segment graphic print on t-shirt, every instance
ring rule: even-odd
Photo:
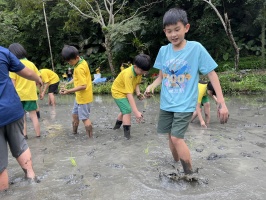
[[[186,87],[188,81],[191,77],[191,75],[189,73],[191,68],[186,61],[182,60],[177,58],[178,59],[173,59],[166,62],[166,66],[163,66],[162,73],[163,71],[163,83],[166,87],[168,89],[169,93],[183,93]]]

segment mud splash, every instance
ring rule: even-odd
[[[158,96],[141,102],[136,99],[137,105],[144,115],[144,123],[138,124],[133,120],[130,140],[124,140],[123,129],[113,130],[118,110],[111,96],[96,96],[91,111],[91,119],[93,123],[94,139],[88,138],[84,126],[81,121],[78,130],[78,134],[72,135],[71,112],[74,96],[68,96],[57,96],[57,107],[53,109],[44,103],[46,101],[39,101],[41,112],[41,138],[36,138],[30,121],[28,118],[28,143],[31,149],[33,162],[35,171],[41,181],[40,183],[30,183],[23,179],[24,173],[13,158],[9,155],[9,177],[11,185],[8,191],[0,193],[1,200],[25,199],[86,199],[101,200],[105,199],[122,200],[126,199],[137,200],[159,200],[190,199],[194,200],[213,199],[252,199],[261,200],[265,199],[266,169],[266,154],[265,149],[266,145],[266,97],[256,96],[249,97],[245,96],[226,99],[230,114],[230,119],[227,124],[221,125],[216,118],[215,105],[211,103],[211,124],[207,129],[202,129],[197,120],[189,126],[186,136],[186,141],[190,149],[194,169],[200,168],[197,177],[197,181],[184,181],[182,165],[173,161],[168,145],[167,138],[156,134],[156,125],[158,116],[159,102]]]

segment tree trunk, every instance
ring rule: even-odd
[[[213,8],[220,20],[230,41],[230,42],[232,45],[234,49],[235,53],[235,69],[238,70],[239,66],[239,49],[236,43],[235,42],[233,35],[231,30],[230,21],[228,18],[227,13],[224,14],[225,18],[223,21],[223,19],[216,7],[212,4],[211,0],[202,0],[207,3]]]
[[[239,49],[235,41],[231,30],[230,21],[228,18],[227,13],[224,14],[225,18],[226,33],[230,41],[233,46],[235,53],[235,69],[238,70],[239,66]]]
[[[43,9],[45,21],[46,28],[48,41],[50,53],[51,61],[51,63],[53,71],[55,71],[54,68],[53,56],[52,51],[50,39],[48,25],[46,15],[45,8],[45,4],[43,0]]]
[[[106,55],[107,53],[108,60],[112,75],[115,76],[116,74],[115,70],[114,70],[112,58],[113,58],[111,47],[111,43],[108,36],[109,35],[105,35],[105,46],[104,44],[106,51]]]
[[[265,36],[266,26],[266,22],[265,17],[262,21],[261,26],[262,27],[261,30],[262,31],[261,38],[261,42],[262,46],[261,50],[262,58],[261,56],[262,61],[261,65],[263,65],[260,67],[265,68],[266,68],[265,63],[265,53],[266,55],[265,48]],[[263,9],[263,15],[261,16],[266,16],[266,9]]]

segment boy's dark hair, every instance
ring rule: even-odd
[[[61,53],[64,60],[68,61],[72,59],[75,59],[79,54],[79,53],[76,47],[68,45],[65,45],[62,50],[62,53]]]
[[[21,44],[17,43],[14,43],[10,45],[8,49],[9,49],[9,51],[13,53],[18,59],[22,59],[27,57],[27,52]]]
[[[151,60],[149,56],[145,54],[140,54],[136,56],[134,60],[134,65],[135,65],[144,71],[149,71],[151,67]]]
[[[187,14],[185,10],[178,8],[171,8],[171,9],[167,11],[164,15],[163,20],[163,26],[164,28],[169,25],[174,25],[178,23],[179,21],[183,23],[185,25],[189,24],[188,23]]]
[[[216,96],[216,93],[211,83],[212,82],[208,82],[207,86],[207,90],[210,90],[212,93],[212,95]]]

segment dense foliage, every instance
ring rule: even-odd
[[[65,44],[75,45],[80,51],[82,56],[89,62],[92,74],[96,68],[101,67],[101,70],[106,73],[111,73],[104,45],[106,32],[112,29],[112,37],[114,41],[112,44],[112,59],[116,71],[118,71],[121,63],[132,61],[135,55],[141,52],[149,54],[154,61],[161,45],[167,44],[167,41],[162,30],[162,18],[165,11],[172,7],[180,7],[187,10],[191,28],[187,36],[187,40],[196,40],[202,43],[216,60],[220,63],[219,71],[222,71],[234,68],[233,62],[234,54],[233,49],[222,26],[221,22],[214,11],[207,3],[202,0],[168,0],[160,1],[152,6],[147,11],[140,14],[136,20],[130,23],[121,25],[117,23],[110,28],[104,29],[92,19],[82,16],[64,0],[0,0],[0,22],[2,32],[0,36],[0,45],[7,47],[14,42],[18,42],[24,45],[28,52],[28,57],[40,68],[51,68],[51,58],[49,52],[48,40],[44,17],[43,6],[44,1],[48,25],[55,69],[60,76],[68,68],[61,58],[61,50]],[[265,68],[265,61],[261,60],[264,46],[262,43],[262,36],[265,37],[265,28],[266,21],[265,17],[266,9],[265,0],[227,0],[223,1],[219,0],[211,0],[222,15],[226,12],[229,16],[233,33],[238,46],[240,49],[240,69],[255,68]],[[125,1],[125,8],[121,10],[117,20],[127,18],[133,14],[140,6],[139,1],[131,0],[127,1],[117,0],[117,9]],[[84,11],[87,7],[84,0],[74,0]],[[154,0],[144,1],[147,3],[156,2]],[[106,14],[107,10],[102,10],[102,14]],[[93,0],[86,2],[95,2]]]

